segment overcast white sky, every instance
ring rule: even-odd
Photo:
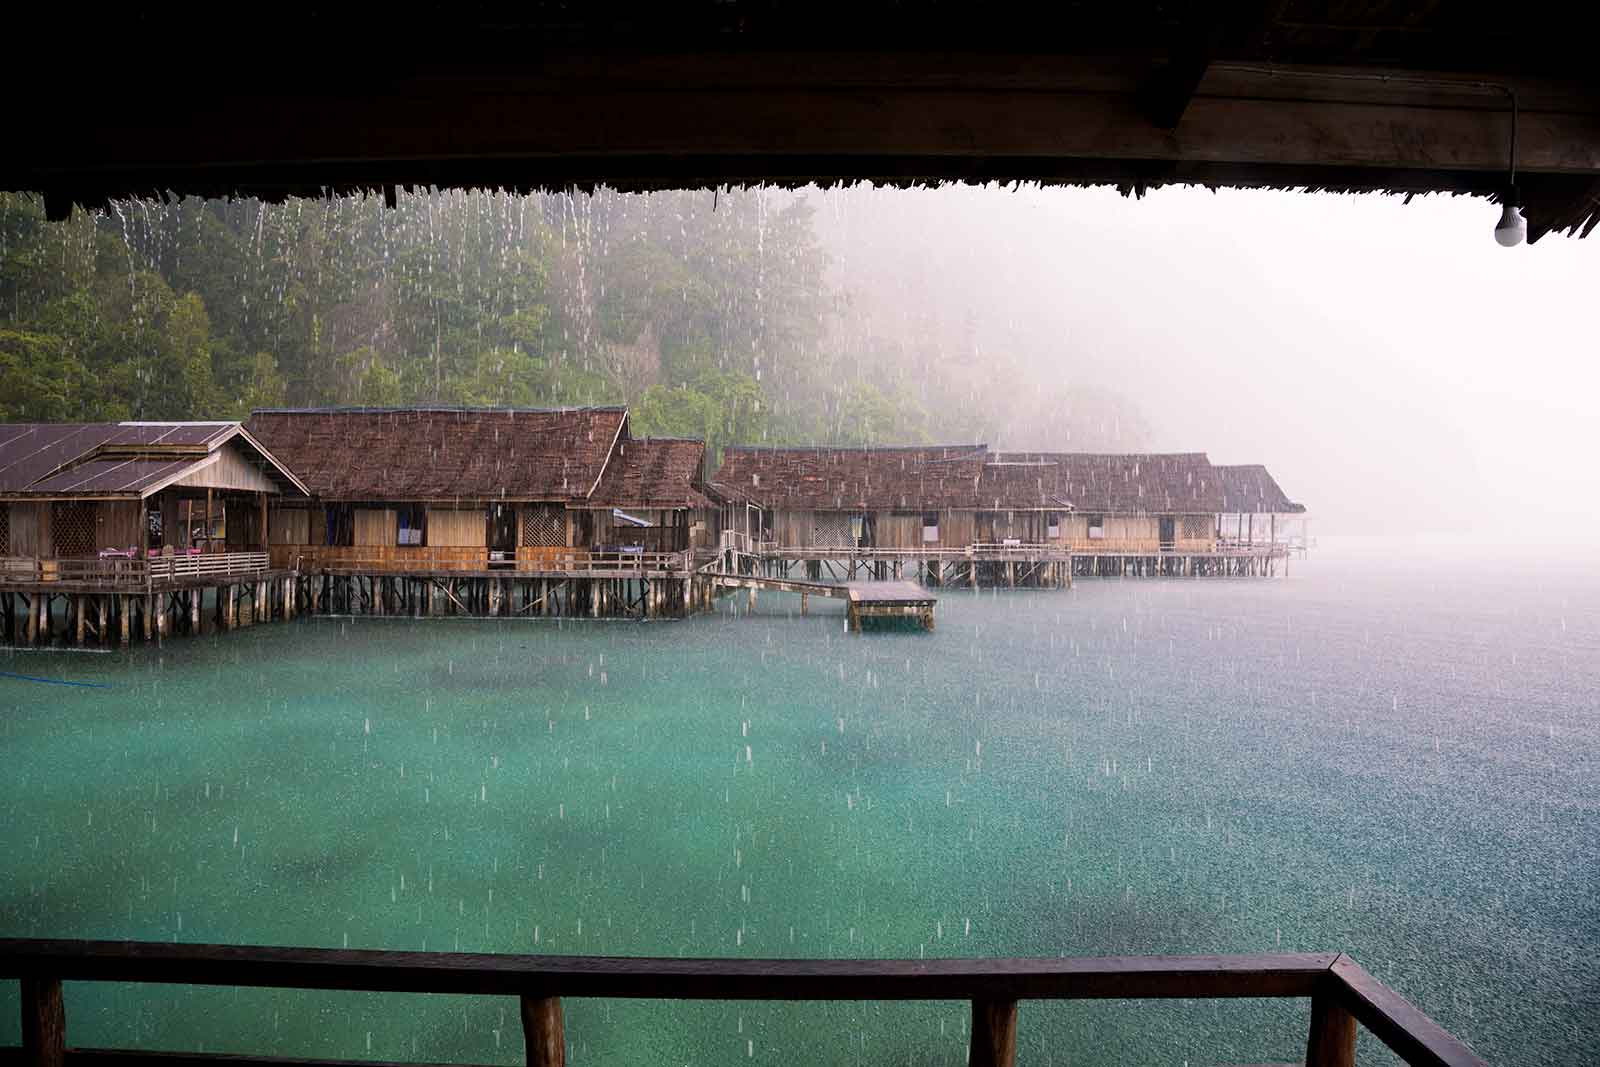
[[[1551,235],[1535,245],[1504,250],[1491,239],[1498,208],[1470,198],[1394,198],[1166,188],[1137,201],[1110,190],[952,188],[916,193],[871,190],[824,194],[818,213],[832,216],[835,236],[866,203],[876,236],[944,282],[943,300],[975,306],[988,325],[1038,334],[1038,371],[1115,387],[1135,398],[1153,425],[1157,449],[1208,451],[1214,462],[1265,462],[1292,498],[1308,503],[1321,533],[1433,532],[1590,543],[1600,540],[1600,234],[1585,242]]]

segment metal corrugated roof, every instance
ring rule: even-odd
[[[90,460],[28,486],[28,492],[44,494],[80,494],[99,493],[112,494],[141,493],[144,489],[171,478],[178,477],[197,462],[194,458],[159,460],[140,458]]]
[[[268,477],[289,490],[304,493],[304,485],[236,421],[193,421],[189,422],[154,422],[23,424],[0,425],[0,493],[52,495],[144,495],[182,476],[212,452],[231,441],[260,465]]]

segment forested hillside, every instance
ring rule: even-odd
[[[922,349],[913,329],[898,337],[850,326],[859,309],[879,307],[858,276],[840,283],[804,195],[761,189],[704,193],[516,195],[462,192],[402,194],[393,210],[375,196],[322,200],[121,202],[110,212],[48,224],[36,199],[0,193],[0,420],[242,417],[260,406],[438,402],[506,406],[626,403],[637,433],[703,436],[713,442],[877,443],[979,438],[1004,445],[996,431],[1022,383],[986,381],[972,373],[970,352]]]

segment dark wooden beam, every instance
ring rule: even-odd
[[[1483,1067],[1483,1061],[1465,1045],[1399,994],[1381,983],[1347,956],[1340,955],[1331,968],[1331,975],[1337,983],[1332,991],[1346,1011],[1413,1067]]]
[[[97,941],[0,940],[0,979],[45,973],[69,980],[118,981],[405,992],[670,999],[877,1000],[926,999],[979,1000],[1141,998],[1305,997],[1319,988],[1337,954],[1045,959],[803,960],[656,959],[399,952]]]

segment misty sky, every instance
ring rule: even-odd
[[[1536,245],[1504,250],[1491,238],[1497,207],[1465,197],[1401,198],[1167,188],[1136,201],[1105,190],[956,188],[915,192],[859,189],[810,194],[837,271],[875,276],[891,301],[931,302],[955,321],[975,322],[979,346],[1025,352],[1036,373],[1120,390],[1143,409],[1157,450],[1205,450],[1216,463],[1265,462],[1292,498],[1308,503],[1320,534],[1438,533],[1565,542],[1594,541],[1600,441],[1600,346],[1594,338],[1600,243],[1549,236]]]

